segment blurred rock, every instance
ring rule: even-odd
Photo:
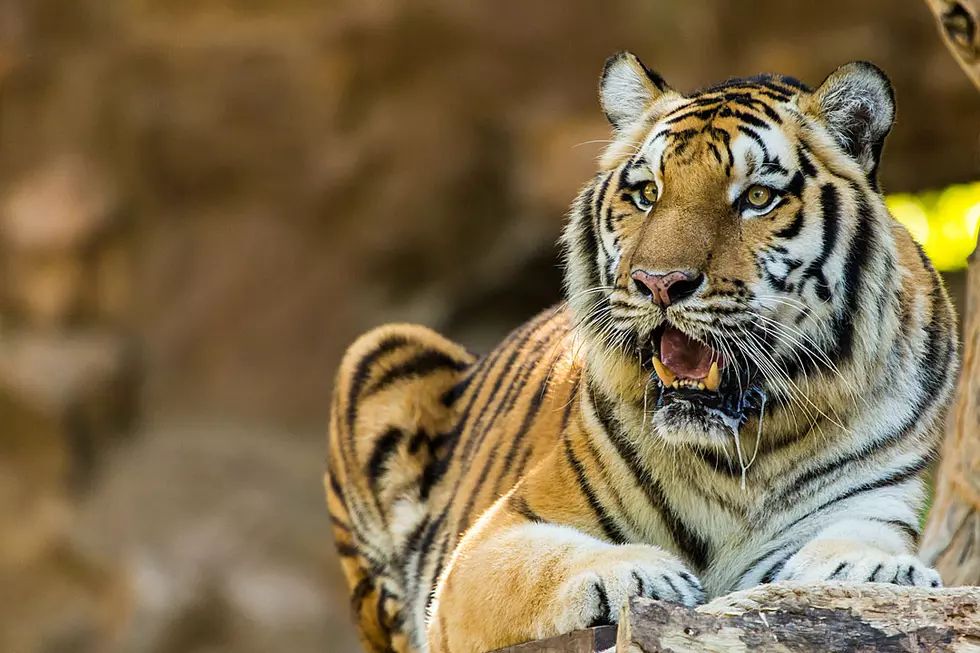
[[[7,260],[7,301],[7,316],[20,317],[23,322],[43,329],[64,327],[76,318],[87,290],[86,284],[88,280],[83,262],[76,255],[47,255],[11,253]]]
[[[17,253],[39,253],[56,254],[79,251],[92,243],[108,226],[117,215],[117,204],[115,194],[108,189],[104,175],[99,174],[91,163],[76,157],[61,157],[17,183],[10,193],[2,214],[0,228],[5,246]]]
[[[3,436],[0,440],[0,613],[0,650],[16,653],[49,653],[58,651],[86,653],[102,653],[111,651],[127,615],[126,581],[118,570],[80,549],[72,539],[74,502],[69,481],[72,455],[60,422],[49,413],[12,395],[4,388],[0,393],[0,422],[3,426]]]
[[[267,427],[216,422],[162,421],[143,428],[130,446],[120,451],[79,514],[73,533],[85,549],[119,562],[131,580],[131,616],[121,637],[122,652],[132,653],[262,653],[270,651],[352,653],[359,650],[349,624],[347,595],[336,592],[342,572],[333,558],[329,522],[323,508],[322,455],[310,455],[308,435]]]
[[[0,392],[11,402],[42,417],[55,431],[55,437],[66,452],[71,476],[66,473],[61,482],[67,484],[70,480],[88,481],[98,454],[105,450],[112,439],[126,433],[131,426],[139,399],[139,390],[135,355],[130,342],[118,334],[96,332],[64,334],[13,332],[7,331],[0,340]]]
[[[119,216],[117,195],[108,188],[104,174],[100,174],[91,163],[76,156],[59,158],[15,183],[0,214],[0,241],[7,269],[5,315],[37,327],[49,329],[61,328],[79,320],[94,319],[92,298],[100,296],[100,288],[114,280],[101,278],[95,267],[98,262],[100,245]],[[112,274],[123,276],[131,274],[130,270],[115,269]]]

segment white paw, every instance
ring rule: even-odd
[[[912,555],[894,555],[873,550],[860,550],[851,552],[841,553],[836,556],[815,560],[807,560],[805,556],[795,555],[777,576],[777,580],[809,581],[808,582],[831,580],[890,583],[899,585],[925,587],[942,587],[942,580],[937,572]]]
[[[677,603],[692,607],[704,602],[704,594],[700,581],[677,559],[651,547],[637,546],[624,546],[595,558],[590,565],[569,577],[557,590],[556,603],[560,611],[555,620],[558,632],[568,632],[582,628],[618,623],[620,609],[630,597],[637,596]]]

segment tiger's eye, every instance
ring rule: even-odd
[[[767,187],[756,185],[749,189],[747,196],[748,203],[754,207],[758,208],[766,206],[771,201],[771,192]]]
[[[649,182],[643,187],[642,192],[643,199],[647,202],[651,204],[655,202],[658,198],[658,190],[656,184],[652,182]]]

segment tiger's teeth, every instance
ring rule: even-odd
[[[720,375],[718,363],[717,362],[713,362],[707,376],[703,382],[704,386],[709,390],[713,392],[717,391],[720,385]]]
[[[672,372],[655,356],[653,358],[653,363],[657,376],[666,388],[675,383],[676,375]]]

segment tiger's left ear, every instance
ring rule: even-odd
[[[853,62],[841,66],[825,80],[809,99],[809,112],[822,121],[845,151],[857,161],[874,184],[883,143],[893,124],[895,113],[894,93],[888,77],[876,66],[867,62]]]
[[[602,108],[607,118],[616,131],[622,131],[635,124],[656,100],[671,90],[665,81],[656,73],[650,70],[632,52],[624,51],[612,56],[606,61],[599,85],[600,97]]]

